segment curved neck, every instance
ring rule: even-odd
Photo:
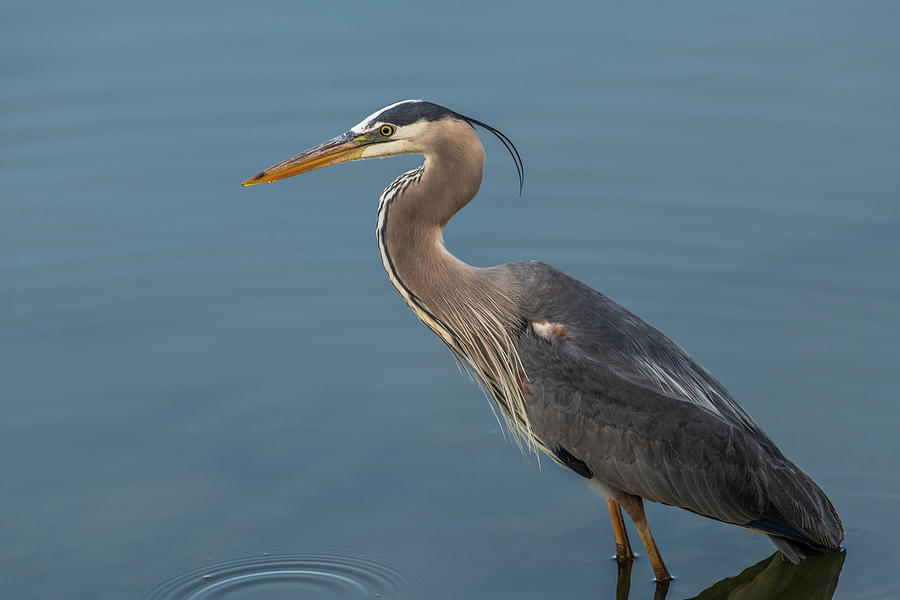
[[[419,168],[402,175],[386,189],[379,204],[377,233],[382,257],[391,280],[415,311],[411,299],[416,298],[440,312],[449,290],[458,290],[472,280],[477,270],[456,258],[444,248],[442,231],[447,222],[476,195],[481,183],[485,153],[474,130],[466,123],[446,121],[433,140],[426,140],[425,160]]]
[[[537,446],[526,411],[522,381],[526,378],[511,333],[519,325],[515,283],[504,276],[502,268],[475,268],[456,258],[443,247],[442,231],[449,219],[475,196],[481,181],[485,153],[474,131],[467,123],[445,121],[444,131],[424,146],[425,161],[419,168],[402,175],[385,190],[379,203],[377,237],[384,266],[393,284],[416,315],[468,364],[486,392],[495,400],[511,430],[522,433],[528,446]]]

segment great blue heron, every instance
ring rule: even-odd
[[[823,552],[837,549],[844,537],[843,525],[827,497],[807,474],[785,457],[760,427],[717,380],[677,344],[649,324],[595,290],[544,263],[529,261],[479,268],[463,263],[444,248],[442,231],[447,222],[477,194],[483,176],[484,150],[474,128],[480,125],[498,137],[513,156],[522,188],[523,162],[511,141],[497,129],[438,105],[420,100],[405,100],[376,111],[347,132],[265,170],[244,182],[244,186],[273,181],[344,161],[408,154],[424,154],[422,165],[399,176],[380,196],[377,214],[377,242],[389,279],[416,315],[471,369],[510,427],[529,448],[540,451],[589,480],[606,497],[619,560],[633,558],[621,511],[623,507],[635,524],[659,582],[671,578],[654,541],[644,514],[642,498],[670,505],[765,534],[786,557],[797,563],[809,551]]]

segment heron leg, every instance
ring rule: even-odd
[[[643,501],[641,497],[621,492],[618,501],[635,524],[649,558],[654,571],[656,580],[660,582],[673,579],[665,565],[651,533],[643,508]]]
[[[634,554],[632,550],[626,529],[624,520],[619,503],[611,499],[607,498],[607,502],[615,541],[616,551],[616,559],[620,561],[629,560],[634,558]]]

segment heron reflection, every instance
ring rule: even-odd
[[[778,552],[743,570],[740,574],[722,579],[688,600],[770,600],[774,599],[805,600],[832,600],[847,552],[840,551],[821,555],[811,555],[798,564],[791,563]],[[619,562],[615,600],[629,600],[631,584],[631,561]],[[665,600],[668,596],[670,581],[658,581],[654,593],[653,600]]]

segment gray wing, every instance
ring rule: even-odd
[[[548,265],[538,262],[510,263],[518,280],[527,282],[526,317],[541,321],[563,323],[567,330],[566,341],[578,356],[609,370],[630,383],[665,396],[693,404],[742,429],[762,443],[774,446],[760,426],[727,391],[722,384],[676,343],[637,316],[590,287]]]
[[[543,263],[528,262],[504,265],[521,289],[523,325],[516,342],[527,378],[526,406],[536,435],[548,449],[561,450],[583,464],[603,483],[653,501],[678,506],[712,518],[749,527],[814,546],[836,547],[844,536],[839,519],[824,494],[804,472],[786,459],[755,421],[705,369],[675,343],[647,323],[593,289]]]

